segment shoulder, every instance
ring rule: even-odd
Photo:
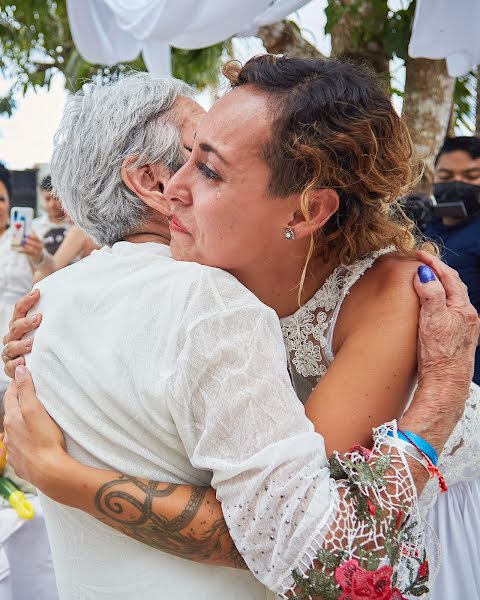
[[[191,292],[199,294],[212,310],[207,310],[206,313],[213,313],[221,311],[225,311],[229,312],[237,310],[246,309],[262,312],[274,312],[266,306],[248,289],[232,275],[224,270],[195,263],[177,263],[189,276]]]
[[[421,263],[417,260],[401,256],[397,253],[389,253],[378,258],[353,287],[344,302],[339,316],[336,337],[341,341],[353,333],[371,328],[373,324],[398,322],[407,325],[409,322],[416,331],[419,311],[419,301],[413,285],[415,274]]]

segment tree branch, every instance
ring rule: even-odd
[[[299,27],[291,21],[285,20],[271,25],[261,27],[256,34],[262,41],[267,51],[273,54],[286,54],[291,57],[304,58],[325,58],[319,50],[305,39],[302,35]]]

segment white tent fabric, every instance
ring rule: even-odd
[[[307,4],[310,0],[240,0],[181,0],[67,0],[68,15],[73,39],[79,52],[84,59],[92,63],[112,64],[134,60],[142,52],[148,70],[154,74],[161,76],[170,74],[170,46],[187,49],[207,47],[235,35],[253,35],[262,26],[278,21]]]
[[[409,55],[413,58],[421,58],[437,59],[446,58],[449,75],[453,77],[464,75],[480,63],[480,0],[417,0],[416,10],[412,34],[409,46]]]

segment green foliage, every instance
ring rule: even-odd
[[[188,82],[199,90],[203,89],[208,85],[218,85],[219,81],[221,65],[225,58],[233,58],[233,51],[231,41],[226,41],[203,49],[195,50],[185,50],[174,48],[172,50],[172,71],[176,77]]]
[[[460,128],[474,134],[476,127],[476,115],[477,85],[476,72],[472,71],[467,74],[456,79],[453,101],[453,119],[455,128]]]
[[[383,47],[389,60],[396,56],[405,60],[412,27],[415,8],[415,0],[408,0],[408,7],[393,11],[389,9],[387,0],[329,0],[326,10],[327,20],[324,33],[331,34],[336,26],[344,16],[350,15],[355,26],[352,32],[353,49],[359,51],[371,41],[378,41]]]
[[[383,34],[383,41],[386,52],[390,59],[396,56],[405,61],[407,57],[408,46],[410,39],[412,30],[415,7],[415,0],[406,9],[402,9],[391,13],[384,25]]]
[[[75,48],[69,27],[65,0],[6,0],[0,6],[0,74],[15,81],[7,96],[0,98],[0,113],[11,115],[15,107],[14,96],[18,94],[24,95],[28,88],[35,88],[49,87],[53,75],[58,72],[64,72],[67,90],[74,91],[79,90],[86,80],[99,77],[106,79],[114,78],[127,69],[146,70],[142,56],[131,62],[113,65],[90,64],[83,60]],[[186,50],[172,49],[172,64],[173,74],[201,90],[208,84],[217,84],[222,60],[232,54],[231,42],[227,40],[208,48],[197,50]]]

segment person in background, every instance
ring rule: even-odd
[[[39,238],[43,240],[47,252],[53,256],[61,245],[67,233],[72,226],[71,222],[65,213],[60,200],[53,195],[50,175],[46,176],[41,182],[40,187],[43,197],[46,214],[34,219],[32,226],[33,230]]]
[[[436,159],[434,183],[434,194],[436,202],[434,219],[425,230],[425,234],[442,247],[444,261],[457,271],[468,288],[470,299],[476,310],[480,312],[480,137],[456,137],[447,138]],[[476,353],[475,369],[473,381],[480,385],[480,346]]]
[[[417,228],[421,233],[425,232],[433,217],[433,203],[431,198],[429,195],[420,193],[412,193],[402,198],[401,202],[403,210],[407,216],[409,218],[414,222]]]
[[[19,251],[11,248],[11,233],[9,229],[10,201],[12,195],[11,174],[0,162],[0,332],[2,336],[7,333],[13,307],[18,299],[31,290],[33,283],[34,272],[39,265],[44,254],[44,243],[33,233],[27,239],[22,250]],[[4,373],[0,373],[0,398],[3,399],[3,395],[10,381]]]
[[[30,521],[22,521],[15,517],[14,512],[0,502],[1,547],[0,562],[0,599],[7,600],[34,598],[38,600],[58,600],[53,565],[43,513],[38,498],[30,498],[35,508],[35,518]],[[34,234],[29,236],[21,250],[12,249],[9,221],[12,193],[11,174],[0,162],[0,330],[2,337],[8,330],[12,309],[17,300],[32,289],[34,272],[44,253],[43,242]],[[0,375],[0,428],[3,432],[3,396],[10,380],[2,371]],[[31,486],[25,487],[25,483],[15,478],[16,485],[23,491],[31,491]],[[13,477],[10,469],[7,476]]]
[[[79,226],[73,225],[66,235],[54,257],[45,252],[45,256],[35,274],[35,284],[52,273],[88,256],[93,250],[99,248],[86,232],[82,230]]]

